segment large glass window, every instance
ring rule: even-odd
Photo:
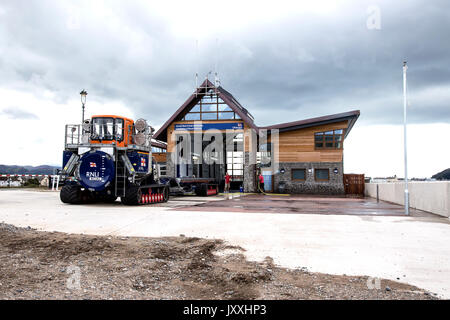
[[[215,113],[203,112],[201,115],[201,120],[217,120],[217,113]]]
[[[202,97],[196,105],[184,116],[182,120],[188,121],[205,120],[227,120],[242,119],[212,90],[210,90],[209,93]]]
[[[217,112],[217,104],[202,104],[201,107],[202,112]]]
[[[191,110],[191,112],[200,112],[201,110],[199,103],[198,105],[195,105]]]
[[[315,132],[314,137],[315,149],[341,149],[343,145],[342,143],[343,141],[343,129],[337,129],[339,130],[334,130],[323,132]]]
[[[188,113],[187,115],[186,113],[185,120],[201,120],[200,115],[200,113]]]
[[[218,111],[234,111],[226,104],[219,104],[218,107]]]
[[[234,113],[232,112],[219,112],[218,115],[219,120],[223,119],[224,120],[234,119]]]
[[[271,151],[272,149],[272,145],[271,143],[267,143],[265,144],[261,144],[259,147],[259,151],[257,152],[256,161],[257,159],[257,164],[260,164],[260,167],[271,167],[271,159],[272,155]]]
[[[232,176],[232,181],[243,181],[244,162],[243,141],[243,133],[239,133],[234,136],[232,141],[229,142],[233,145],[228,147],[226,158],[226,163],[228,175]]]

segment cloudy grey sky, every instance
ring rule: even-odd
[[[358,109],[362,114],[345,145],[345,167],[347,172],[362,172],[368,175],[402,175],[402,60],[408,60],[408,69],[411,172],[413,176],[428,176],[450,166],[448,144],[443,138],[450,135],[450,61],[448,36],[450,29],[450,4],[446,1],[293,1],[166,1],[162,3],[143,1],[13,1],[1,0],[0,8],[0,134],[15,137],[3,149],[0,155],[0,164],[60,164],[64,123],[78,122],[80,117],[79,91],[84,88],[88,91],[87,115],[106,112],[146,118],[157,129],[179,107],[194,89],[194,74],[198,71],[201,80],[217,66],[222,85],[236,97],[254,116],[258,125],[266,125]]]

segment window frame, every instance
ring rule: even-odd
[[[230,150],[226,150],[226,159],[225,157],[226,171],[230,174],[232,181],[244,181],[244,164],[245,160],[244,143],[244,137],[242,133],[234,133],[233,143],[232,141],[233,146]]]
[[[123,118],[115,118],[114,123],[114,136],[116,141],[122,142],[124,139],[124,132],[125,122]],[[121,125],[120,132],[118,132],[119,125]],[[118,135],[119,137],[119,138],[117,137]]]
[[[242,120],[240,116],[226,103],[221,99],[219,101],[219,97],[216,93],[213,98],[207,101],[214,100],[216,101],[212,102],[204,102],[203,98],[210,95],[208,94],[201,98],[188,112],[183,115],[181,121],[208,121],[231,120]],[[199,114],[199,119],[193,120],[187,120],[186,117],[189,114]],[[215,114],[215,117],[212,119],[204,119],[203,114]],[[220,117],[219,114],[232,114],[233,116],[226,119]],[[220,110],[219,105],[224,105],[230,110]],[[211,106],[215,106],[215,110],[211,110]],[[192,111],[195,107],[198,110]]]
[[[96,141],[115,141],[122,142],[124,139],[124,132],[125,122],[123,118],[107,117],[93,117],[91,123],[91,128],[90,139]],[[95,125],[102,126],[107,125],[111,125],[112,133],[110,134],[111,138],[105,138],[104,130],[99,128],[99,133],[96,129]],[[111,121],[109,123],[97,124],[96,122],[99,120]],[[100,136],[100,131],[103,131],[102,136]],[[118,130],[119,124],[121,124],[120,130]],[[117,135],[121,135],[118,140]]]
[[[319,182],[330,181],[330,169],[328,168],[315,168],[314,171],[314,175],[315,181]],[[317,172],[320,170],[327,170],[327,179],[318,179],[317,174]]]
[[[291,169],[291,180],[294,181],[299,181],[304,182],[305,180],[306,182],[307,174],[306,168],[295,168]],[[304,179],[295,179],[294,176],[294,171],[296,170],[300,170],[304,171]]]
[[[331,130],[314,132],[314,149],[317,150],[342,150],[343,148],[344,137],[345,133],[345,129],[333,129]],[[331,131],[333,132],[332,139],[327,141],[326,136],[331,134],[327,134],[327,132],[329,132]],[[322,140],[320,141],[316,141],[316,136],[322,136]],[[332,147],[326,147],[326,143],[332,143]],[[339,130],[343,130],[341,134],[338,134],[335,132]],[[316,143],[322,143],[322,147],[318,147]],[[336,143],[340,143],[340,147],[336,147]],[[338,139],[337,141],[336,137],[340,137],[339,141]]]

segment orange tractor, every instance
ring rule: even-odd
[[[66,182],[60,193],[60,198],[63,203],[77,204],[99,202],[114,202],[119,197],[124,205],[139,205],[169,201],[169,187],[160,183],[155,161],[152,156],[151,140],[154,130],[144,119],[132,120],[128,118],[112,115],[98,115],[80,125],[66,125],[65,140],[65,149],[63,153],[63,168],[62,173],[65,177]]]

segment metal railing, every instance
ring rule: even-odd
[[[67,124],[65,127],[65,147],[79,145],[89,145],[90,143],[92,128],[89,129],[85,128],[80,124]],[[123,130],[128,130],[128,136],[131,136],[131,144],[136,146],[147,150],[151,153],[151,144],[152,134],[151,127],[149,126],[142,132],[134,133],[132,127]],[[126,138],[122,135],[120,141]]]
[[[82,134],[81,129],[81,125],[71,124],[67,124],[65,127],[65,146],[69,145],[69,144],[73,145],[77,145],[81,143],[81,138]]]

